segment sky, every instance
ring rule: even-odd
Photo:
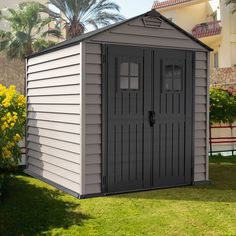
[[[115,1],[121,8],[121,9],[120,13],[126,17],[124,18],[128,18],[127,19],[141,14],[146,12],[150,10],[151,10],[154,0],[115,0]]]

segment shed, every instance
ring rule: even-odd
[[[170,187],[191,185],[208,181],[208,98],[209,76],[209,56],[210,48],[157,12],[153,10],[123,22],[88,33],[61,43],[40,53],[29,56],[26,61],[27,107],[27,133],[26,137],[27,157],[27,167],[25,172],[73,195],[80,198],[92,196]]]

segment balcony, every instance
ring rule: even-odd
[[[207,22],[199,24],[196,25],[192,30],[192,34],[197,38],[201,38],[208,37],[221,34],[222,27],[221,25],[221,21],[213,21],[211,22]]]

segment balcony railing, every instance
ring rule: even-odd
[[[211,22],[207,22],[196,25],[192,30],[192,34],[197,38],[200,38],[207,37],[220,34],[222,29],[221,22],[222,21],[213,21]]]

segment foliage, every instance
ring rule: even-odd
[[[235,214],[236,216],[236,187],[235,183],[236,175],[236,164],[225,163],[223,159],[221,164],[210,163],[210,179],[214,182],[210,185],[164,189],[96,198],[92,198],[83,200],[79,200],[57,190],[39,180],[20,174],[10,180],[6,187],[6,198],[3,198],[4,203],[0,207],[0,235],[8,236],[21,235],[69,235],[74,236],[105,235],[124,236],[183,235],[235,235],[236,231]]]
[[[24,96],[17,93],[14,85],[11,85],[8,89],[4,86],[0,84],[0,131],[1,129],[0,136],[0,173],[8,172],[9,171],[16,167],[20,158],[20,152],[19,141],[23,140],[26,115],[26,100]]]
[[[220,88],[211,88],[210,91],[210,120],[211,124],[214,123],[227,123],[232,124],[236,119],[236,95],[235,93],[231,93],[227,91]]]
[[[65,27],[67,31],[67,38],[77,36],[83,33],[88,30],[88,27],[92,27],[97,30],[100,27],[110,25],[108,24],[119,22],[125,18],[119,14],[120,8],[117,4],[109,0],[66,0],[68,1],[62,0],[49,0],[49,3],[55,7],[60,10],[61,14],[59,14],[55,11],[53,11],[46,7],[41,4],[42,11],[48,13],[52,17],[58,21],[63,22]]]
[[[46,36],[51,35],[58,37],[61,36],[61,32],[58,30],[46,30],[48,25],[53,19],[49,17],[43,18],[40,10],[41,8],[41,4],[31,2],[29,3],[25,3],[19,4],[18,9],[7,9],[7,14],[0,14],[0,20],[6,21],[10,25],[11,31],[0,30],[0,51],[5,50],[10,58],[23,58],[33,52],[36,52],[47,46],[47,42],[50,45],[45,38]],[[40,43],[45,46],[39,46],[39,42]]]

